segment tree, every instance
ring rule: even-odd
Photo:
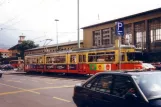
[[[20,44],[17,46],[17,48],[20,52],[21,53],[17,56],[20,57],[23,59],[24,59],[24,54],[25,50],[35,48],[39,46],[40,45],[33,43],[35,42],[31,40],[28,40],[24,41]]]

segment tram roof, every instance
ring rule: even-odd
[[[100,51],[103,50],[114,50],[119,49],[114,46],[112,46],[110,47],[104,48],[106,47],[102,48],[82,48],[71,50],[65,51],[61,51],[53,53],[49,53],[46,55],[53,54],[58,54],[69,53],[73,53],[86,52]],[[121,45],[120,47],[123,49],[128,49],[135,48],[135,46],[133,45]]]
[[[73,50],[61,51],[49,53],[45,53],[35,54],[31,54],[25,56],[38,56],[45,55],[58,54],[74,53],[85,52],[90,52],[99,51],[110,50],[114,50],[119,49],[117,47],[113,46],[109,47],[104,48],[106,47],[100,48],[81,48]],[[121,47],[120,45],[121,49],[135,49],[135,46],[133,45],[121,45]]]
[[[75,49],[72,51],[88,51],[101,50],[112,50],[119,49],[117,47],[113,46],[110,46],[108,47],[95,48],[83,48]],[[135,48],[135,46],[133,45],[121,45],[120,47],[123,49]]]

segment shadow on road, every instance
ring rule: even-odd
[[[40,78],[48,78],[46,77],[51,78],[55,78],[70,79],[74,79],[85,80],[91,77],[91,75],[85,75],[71,74],[67,74],[63,73],[65,74],[61,73],[47,73],[33,72],[28,73],[22,72],[16,72],[12,73],[9,73],[5,75],[14,75],[23,76],[36,77],[36,76]]]

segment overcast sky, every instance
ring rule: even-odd
[[[3,45],[2,44],[11,46],[17,44],[18,38],[22,33],[26,38],[27,39],[33,40],[37,43],[39,44],[43,44],[45,38],[46,39],[53,39],[53,41],[49,44],[53,44],[56,43],[56,22],[53,20],[57,19],[59,20],[57,24],[58,28],[59,42],[66,42],[70,41],[77,40],[77,0],[0,0],[0,45]],[[161,7],[161,1],[159,0],[80,0],[80,28],[86,26],[118,18],[142,12]],[[82,30],[80,30],[80,34],[82,40],[83,39]]]

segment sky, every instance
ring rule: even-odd
[[[77,13],[78,15],[77,6],[77,0],[0,0],[0,47],[5,46],[9,47],[17,44],[20,35],[26,36],[25,40],[33,40],[37,44],[44,45],[46,39],[53,39],[49,44],[56,44],[56,36],[58,31],[58,39],[59,43],[73,41],[77,40]],[[115,19],[142,12],[154,9],[161,7],[161,3],[160,0],[79,0],[79,5],[80,9],[79,10],[80,28],[85,26],[87,26],[98,23]],[[83,32],[81,28],[80,31],[80,39],[83,39]],[[60,20],[56,23],[55,19]],[[56,31],[56,25],[58,29]]]

